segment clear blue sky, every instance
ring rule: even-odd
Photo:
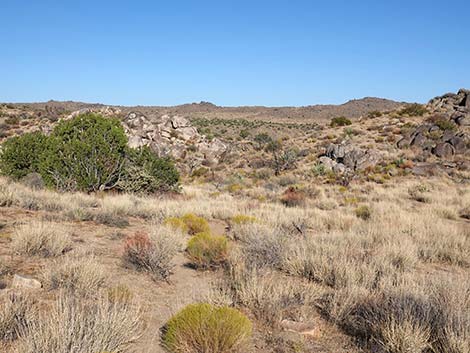
[[[171,105],[188,102],[209,101],[219,105],[305,105],[321,103],[342,103],[349,99],[367,96],[377,96],[399,100],[424,102],[436,95],[470,86],[470,0],[457,0],[452,2],[384,0],[343,1],[273,0],[163,1],[141,0],[127,1],[87,0],[63,1],[33,0],[0,0],[0,101],[22,102],[56,100],[75,100],[127,105]]]

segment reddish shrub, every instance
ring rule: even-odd
[[[297,189],[296,187],[292,186],[288,188],[284,191],[284,192],[280,199],[281,202],[285,205],[289,207],[291,207],[300,206],[304,204],[305,200],[305,194]]]

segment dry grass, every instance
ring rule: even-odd
[[[277,326],[281,318],[308,319],[310,310],[320,310],[323,316],[352,336],[362,349],[399,353],[434,352],[470,353],[470,291],[467,282],[470,264],[470,229],[464,212],[470,203],[470,188],[436,177],[419,183],[410,177],[395,184],[352,184],[348,187],[317,185],[302,207],[286,207],[276,201],[283,189],[277,193],[258,186],[251,191],[257,196],[251,199],[245,194],[231,195],[218,192],[212,185],[186,186],[182,197],[178,199],[156,199],[122,195],[91,196],[78,194],[70,195],[19,188],[0,179],[0,205],[11,207],[22,207],[97,221],[97,215],[109,215],[131,221],[135,218],[162,223],[167,219],[177,219],[196,210],[198,216],[213,223],[224,223],[231,227],[228,236],[233,240],[228,269],[221,284],[214,287],[209,301],[214,304],[236,306],[248,312],[268,331]],[[173,267],[173,256],[182,249],[183,232],[188,230],[186,223],[167,221],[170,227],[154,226],[155,231],[139,239],[129,237],[124,258],[127,263],[150,273],[157,279],[168,279]],[[17,252],[45,255],[63,253],[66,247],[53,247],[48,237],[28,236],[37,232],[36,226],[26,225],[17,229],[12,245]],[[73,258],[64,256],[56,266],[57,288],[72,287],[83,281],[84,292],[93,293],[96,281],[90,280],[89,290],[85,278],[94,278],[85,265],[72,266]],[[234,221],[239,215],[257,222]],[[367,205],[368,213],[358,209],[359,205]],[[109,298],[120,298],[120,289]],[[68,282],[67,276],[81,278]],[[47,240],[32,242],[30,238]]]
[[[104,271],[99,263],[92,255],[79,254],[72,256],[68,256],[52,263],[44,273],[43,278],[44,286],[49,289],[63,289],[80,295],[91,296],[96,295],[105,282],[105,275]]]
[[[93,301],[87,301],[68,295],[62,294],[50,309],[39,312],[27,325],[21,332],[21,338],[17,349],[17,353],[44,353],[48,352],[63,353],[68,353],[72,351],[76,353],[105,352],[125,352],[131,343],[139,337],[141,328],[140,320],[141,316],[139,308],[132,303],[118,302],[111,302],[103,298]]]
[[[0,316],[0,340],[9,341],[17,338],[19,332],[26,324],[30,319],[33,313],[33,302],[29,296],[20,294],[21,295],[12,294],[8,295],[4,295],[0,300],[1,305]]]
[[[123,258],[126,263],[131,265],[140,270],[148,272],[154,280],[168,280],[174,266],[172,261],[177,252],[181,249],[181,242],[182,234],[171,228],[160,226],[155,226],[151,234],[139,232],[129,237],[125,241]]]
[[[17,227],[14,233],[12,246],[15,251],[22,254],[31,255],[36,255],[46,257],[54,257],[59,256],[71,248],[71,239],[67,228],[57,223],[47,222],[32,222]]]

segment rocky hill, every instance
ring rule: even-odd
[[[227,107],[218,106],[208,102],[195,103],[169,107],[157,106],[137,106],[133,107],[115,106],[125,113],[135,111],[139,111],[146,115],[178,115],[191,118],[204,117],[210,118],[253,119],[263,120],[290,121],[314,122],[320,120],[329,119],[336,116],[346,116],[350,118],[358,118],[367,114],[372,111],[390,111],[398,108],[406,103],[379,98],[367,97],[366,98],[351,100],[343,104],[337,105],[314,105],[298,107],[275,107],[253,106]],[[11,106],[18,108],[40,111],[44,111],[61,113],[65,111],[70,112],[82,109],[99,109],[107,107],[103,104],[66,101],[62,102],[56,101],[50,101],[41,103],[21,103],[11,104]]]

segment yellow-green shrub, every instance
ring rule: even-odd
[[[217,307],[204,303],[192,304],[187,306],[168,321],[163,337],[163,342],[168,351],[174,353],[197,353],[201,352],[220,353],[232,353],[244,351],[251,336],[252,329],[252,325],[250,321],[247,317],[237,310],[226,306]]]
[[[186,225],[190,234],[195,234],[203,232],[209,232],[210,228],[208,222],[204,218],[200,217],[197,216],[191,213],[189,213],[181,217],[181,219]]]
[[[257,222],[257,219],[255,217],[241,214],[240,214],[233,216],[231,219],[232,223],[235,224],[239,225],[242,224],[253,223]]]
[[[223,236],[218,236],[212,235],[208,232],[203,232],[197,234],[190,239],[187,246],[187,253],[194,266],[198,268],[213,268],[222,264],[226,261],[228,253],[228,248],[229,246],[227,238]]]
[[[167,226],[176,230],[180,230],[184,233],[186,233],[189,231],[189,227],[187,225],[181,218],[174,217],[170,217],[166,219],[165,218],[164,224]]]

